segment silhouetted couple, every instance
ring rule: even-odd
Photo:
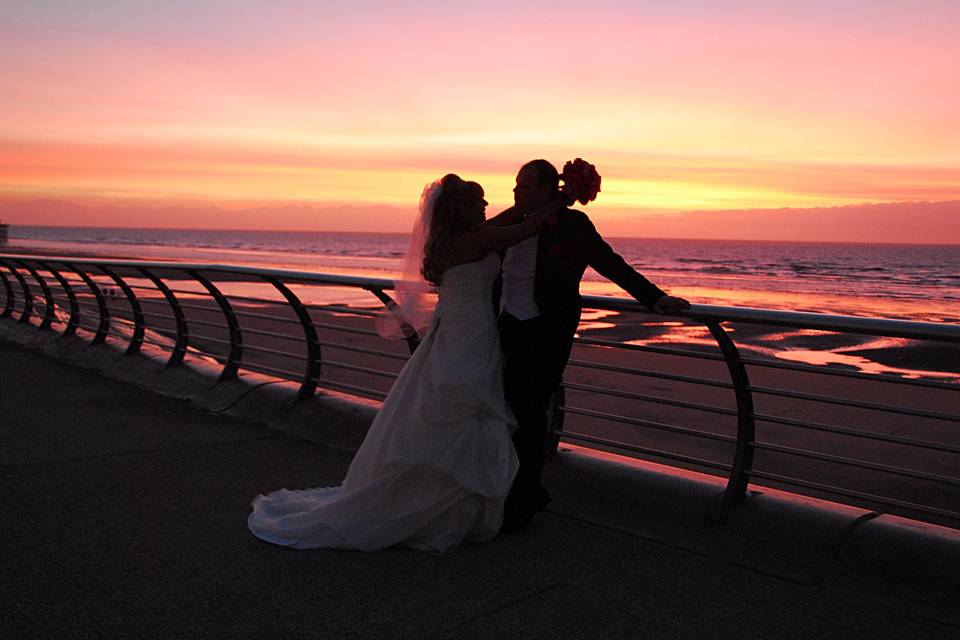
[[[397,293],[402,326],[416,330],[423,340],[400,373],[340,486],[291,491],[285,489],[255,498],[248,524],[253,533],[267,542],[300,548],[324,547],[374,550],[398,544],[438,552],[451,551],[465,541],[486,541],[502,530],[519,529],[550,501],[540,481],[547,435],[547,407],[560,383],[581,314],[579,282],[588,264],[655,312],[670,313],[688,306],[685,300],[669,296],[634,270],[602,239],[586,215],[567,206],[571,199],[559,189],[559,172],[546,160],[534,160],[520,168],[514,190],[514,206],[487,221],[482,187],[450,174],[426,187]],[[438,287],[436,309],[425,302],[428,283]]]

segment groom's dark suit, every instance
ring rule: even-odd
[[[521,321],[504,311],[500,316],[501,345],[505,355],[505,394],[519,424],[513,439],[521,464],[506,506],[505,527],[524,521],[543,504],[546,495],[540,484],[547,429],[546,414],[550,398],[561,382],[563,371],[569,357],[581,313],[582,302],[579,291],[579,283],[588,265],[621,287],[646,306],[651,307],[665,293],[628,265],[600,236],[585,213],[571,209],[563,209],[547,220],[538,240],[534,293],[534,300],[540,312],[540,316]]]

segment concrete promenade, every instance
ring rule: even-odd
[[[720,484],[695,474],[666,474],[650,463],[627,465],[570,447],[548,466],[546,482],[556,497],[529,528],[442,557],[400,548],[371,554],[327,550],[295,551],[264,544],[248,533],[245,523],[251,497],[273,489],[338,484],[350,462],[350,436],[338,443],[321,436],[338,425],[309,426],[309,407],[283,407],[283,395],[237,395],[214,412],[72,364],[0,338],[0,603],[0,634],[5,638],[182,638],[205,637],[296,638],[810,638],[960,638],[960,537],[953,532],[765,491],[751,499],[737,514],[719,522],[707,518]],[[319,403],[310,420],[337,421],[336,404]],[[278,412],[298,417],[303,426],[287,428],[268,417]],[[119,357],[89,348],[90,359],[105,362]],[[369,414],[370,408],[341,418],[346,426]]]

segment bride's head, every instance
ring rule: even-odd
[[[478,183],[465,181],[455,174],[448,174],[441,179],[439,189],[430,220],[429,233],[424,246],[424,256],[422,272],[425,279],[437,286],[448,265],[447,250],[452,239],[463,233],[474,229],[484,221],[486,204],[483,189]]]

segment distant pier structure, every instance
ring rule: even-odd
[[[5,224],[0,221],[0,244],[6,244],[9,238],[9,225]]]

